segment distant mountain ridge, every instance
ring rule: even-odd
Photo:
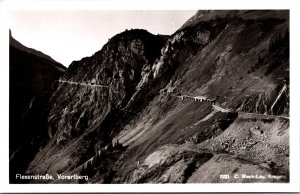
[[[33,54],[40,57],[47,59],[50,61],[54,62],[55,65],[59,68],[63,70],[64,69],[66,69],[66,67],[53,59],[48,55],[47,55],[42,52],[25,46],[15,39],[13,38],[11,30],[9,30],[9,40],[10,46],[14,47],[20,50],[28,53]]]
[[[198,10],[196,14],[186,21],[180,29],[182,29],[186,27],[191,26],[200,22],[201,22],[218,19],[232,18],[237,17],[235,18],[240,18],[248,20],[257,20],[255,19],[262,20],[272,18],[288,20],[289,18],[289,13],[287,13],[287,10]]]

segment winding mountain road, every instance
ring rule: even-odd
[[[281,118],[288,119],[289,121],[289,117],[286,115],[277,115],[267,114],[251,113],[239,111],[237,111],[239,115],[240,118],[255,118],[264,119],[277,118]],[[233,112],[237,112],[226,108],[221,107],[215,104],[211,104],[214,110],[217,111],[226,113]],[[200,101],[196,100],[197,98],[198,97],[187,96],[188,95],[185,95],[181,96],[174,96],[182,100],[186,100],[185,99],[194,101],[198,102]]]
[[[111,87],[106,85],[92,84],[82,83],[69,81],[59,80],[57,81],[61,83],[66,83],[70,84],[79,85],[91,87],[98,87],[105,88],[109,88]]]

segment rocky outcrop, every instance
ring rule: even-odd
[[[250,117],[245,118],[241,115],[226,131],[216,138],[206,141],[198,146],[210,153],[226,153],[232,156],[233,161],[242,160],[245,165],[233,167],[234,165],[229,168],[237,168],[234,170],[225,170],[221,168],[223,162],[217,161],[218,164],[206,164],[209,165],[213,165],[212,169],[218,166],[215,174],[214,170],[210,170],[211,175],[206,174],[201,168],[195,174],[200,180],[205,179],[204,173],[208,176],[215,176],[214,180],[218,179],[222,171],[226,174],[231,174],[231,178],[235,173],[240,175],[244,174],[253,175],[253,172],[258,172],[262,170],[266,172],[262,173],[258,173],[267,177],[261,181],[257,178],[249,179],[239,179],[233,182],[285,182],[289,180],[289,151],[288,138],[289,120],[284,118],[270,118],[262,119],[261,117],[253,115]],[[280,179],[276,179],[268,178],[269,175],[280,176]],[[195,178],[191,178],[190,182],[197,182]],[[259,171],[252,171],[253,167],[259,169]],[[224,155],[222,155],[223,160],[228,161]],[[211,180],[209,178],[205,180]]]
[[[143,162],[138,162],[135,170],[127,177],[127,181],[124,183],[146,183],[144,182],[153,183],[186,183],[186,182],[195,169],[211,159],[212,155],[206,153],[200,154],[197,152],[195,152],[193,148],[189,148],[189,145],[167,145],[160,148],[156,151],[148,156]]]
[[[273,91],[269,94],[263,93],[256,94],[248,97],[242,100],[242,101],[237,107],[237,111],[249,112],[254,113],[264,114],[279,115],[288,115],[289,113],[289,90],[288,86],[285,82],[284,84],[279,84],[275,91]],[[280,87],[281,85],[281,89],[278,91]]]

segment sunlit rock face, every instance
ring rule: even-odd
[[[71,84],[67,82],[60,83],[57,90],[52,97],[51,100],[53,107],[50,113],[48,121],[50,125],[49,130],[49,135],[52,136],[58,131],[56,135],[57,143],[63,142],[77,137],[97,127],[106,116],[114,110],[120,110],[125,107],[135,91],[136,86],[140,82],[142,69],[152,64],[155,59],[159,55],[159,51],[164,42],[164,38],[159,36],[155,36],[143,30],[133,30],[124,32],[114,37],[98,52],[91,57],[83,59],[72,63],[65,74],[61,79],[65,81],[70,81],[76,84]]]
[[[245,11],[200,11],[183,25],[180,29],[170,36],[153,35],[143,30],[129,30],[116,35],[99,51],[92,56],[73,62],[57,83],[57,89],[53,94],[49,103],[52,108],[47,118],[47,131],[49,135],[49,140],[27,167],[27,173],[55,173],[89,175],[89,181],[70,180],[55,180],[50,183],[191,183],[252,182],[289,182],[289,176],[289,57],[289,19],[287,11]],[[220,179],[220,174],[232,175],[237,174],[261,174],[282,175],[281,179],[246,178],[242,179]]]

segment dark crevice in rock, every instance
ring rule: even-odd
[[[208,161],[213,157],[213,154],[209,153],[202,153],[204,154],[200,154],[196,156],[195,156],[191,163],[190,162],[184,172],[183,177],[184,177],[182,183],[186,183],[188,180],[199,167]]]

